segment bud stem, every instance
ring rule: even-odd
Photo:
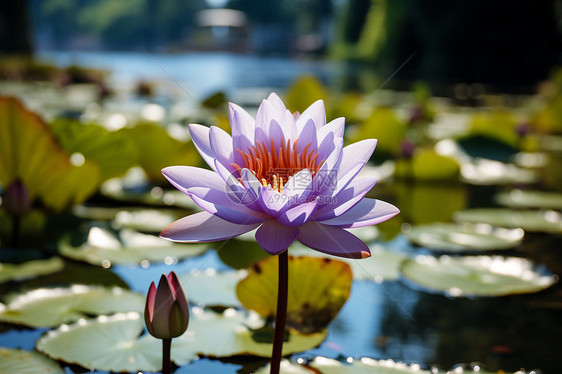
[[[170,374],[171,372],[171,358],[170,360],[171,352],[171,345],[172,339],[170,338],[168,339],[162,339],[163,344],[162,365],[162,374]]]
[[[278,255],[279,270],[278,279],[277,309],[275,320],[275,328],[274,333],[272,355],[270,365],[270,374],[279,374],[280,370],[280,364],[282,356],[282,350],[284,338],[287,308],[288,286],[288,250],[286,250]]]

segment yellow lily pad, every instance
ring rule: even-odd
[[[370,114],[368,118],[355,129],[350,137],[350,141],[353,142],[371,138],[378,139],[385,139],[377,144],[377,154],[380,152],[392,155],[398,155],[401,143],[405,136],[408,128],[407,123],[399,119],[392,108],[388,107],[378,107]]]
[[[351,290],[352,276],[351,268],[344,262],[327,258],[307,257],[295,257],[289,256],[289,280],[287,318],[287,325],[305,333],[320,331],[335,317],[348,298]],[[238,298],[242,304],[248,309],[254,310],[265,318],[276,315],[278,276],[278,257],[274,256],[253,264],[247,277],[239,282],[236,290]]]
[[[414,154],[412,160],[396,160],[395,176],[402,178],[411,178],[417,180],[430,181],[457,180],[460,173],[460,166],[458,162],[452,158],[441,155],[430,149],[418,149]]]
[[[51,130],[38,115],[26,109],[17,99],[9,98],[0,98],[0,184],[7,187],[17,178],[21,179],[27,188],[31,199],[39,198],[52,209],[60,210],[83,201],[94,193],[99,183],[100,173],[98,166],[86,160],[71,161],[71,157],[59,144]]]
[[[328,92],[320,80],[314,76],[309,75],[305,75],[296,79],[288,88],[285,97],[285,102],[288,109],[292,112],[297,111],[301,113],[309,107],[313,103],[318,100],[325,100],[328,96]]]

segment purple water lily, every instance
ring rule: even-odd
[[[162,170],[165,177],[177,188],[192,198],[204,210],[174,222],[162,231],[161,237],[182,242],[203,242],[223,240],[257,229],[255,237],[259,245],[268,253],[274,255],[282,253],[296,240],[316,250],[341,257],[364,258],[370,256],[369,247],[346,229],[376,224],[385,221],[400,212],[396,207],[384,201],[363,197],[377,183],[375,178],[369,177],[354,179],[373,153],[378,140],[368,139],[343,147],[344,118],[339,118],[327,123],[323,100],[316,101],[301,114],[289,112],[279,97],[273,93],[260,106],[255,120],[243,108],[231,103],[229,112],[232,136],[220,128],[191,124],[189,128],[195,146],[212,170],[186,166],[171,166]]]

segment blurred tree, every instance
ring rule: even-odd
[[[561,34],[556,8],[562,9],[562,0],[548,0],[533,2],[522,0],[475,0],[466,2],[441,0],[349,0],[340,24],[341,31],[345,37],[340,39],[341,45],[336,50],[349,56],[376,64],[381,72],[389,74],[411,57],[415,55],[400,71],[397,77],[403,80],[424,79],[436,85],[458,82],[478,82],[496,85],[502,89],[516,89],[534,84],[538,80],[546,78],[551,67],[562,61]]]
[[[0,1],[0,52],[25,55],[31,54],[32,50],[30,26],[28,0],[12,0],[6,1]]]

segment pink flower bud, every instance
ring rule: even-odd
[[[152,282],[148,292],[145,308],[144,318],[149,333],[155,337],[161,339],[169,339],[180,336],[186,331],[189,320],[189,306],[187,298],[176,274],[173,271],[167,276],[163,273],[157,288],[154,282]]]
[[[10,213],[18,216],[22,216],[26,214],[29,210],[31,206],[31,201],[29,195],[28,190],[25,185],[21,179],[15,179],[6,190],[2,200],[4,208]]]

